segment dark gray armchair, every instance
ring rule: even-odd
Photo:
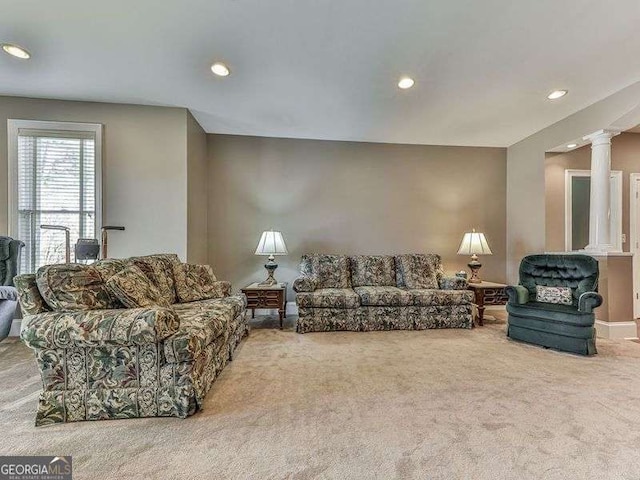
[[[595,317],[593,310],[602,304],[602,298],[597,292],[599,270],[597,261],[592,257],[584,255],[532,255],[524,258],[521,263],[519,273],[520,277],[519,285],[505,288],[509,298],[507,305],[508,319],[508,337],[518,340],[554,349],[585,355],[597,354],[594,325]],[[536,302],[536,285],[555,287],[571,287],[572,305]]]
[[[18,303],[18,296],[17,291],[14,287],[13,279],[18,273],[18,268],[21,251],[24,246],[24,242],[7,237],[0,236],[0,341],[8,336]]]

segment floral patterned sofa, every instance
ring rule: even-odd
[[[15,281],[24,315],[20,337],[34,350],[43,384],[36,416],[36,425],[73,421],[160,416],[187,417],[199,410],[210,387],[232,356],[236,347],[249,330],[244,315],[246,303],[244,295],[232,295],[230,282],[217,281],[210,266],[182,264],[176,255],[160,254],[123,260],[107,259],[90,265],[62,264],[43,267],[34,275],[19,275]]]
[[[293,288],[296,292],[296,301],[299,313],[297,328],[298,333],[322,331],[372,331],[377,330],[447,328],[471,328],[473,293],[467,289],[466,279],[444,276],[439,255],[433,254],[378,255],[362,255],[354,256],[319,254],[302,255],[300,268],[302,275],[294,281]]]

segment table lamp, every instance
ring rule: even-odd
[[[478,260],[478,255],[491,255],[492,253],[484,234],[477,232],[473,229],[471,233],[465,233],[457,253],[461,255],[471,255],[471,260],[468,264],[472,274],[469,283],[481,283],[482,280],[478,277],[478,272],[482,265]]]
[[[262,234],[255,252],[255,255],[268,255],[268,261],[264,266],[268,273],[267,279],[259,284],[262,286],[270,286],[275,285],[278,283],[274,277],[274,272],[278,266],[274,260],[274,255],[287,255],[288,251],[281,232],[270,230],[268,231],[264,231]]]

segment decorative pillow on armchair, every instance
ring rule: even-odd
[[[174,274],[176,282],[176,290],[178,299],[180,303],[184,303],[214,298],[221,298],[229,294],[230,286],[228,282],[217,281],[216,277],[211,266],[180,263],[174,265]]]
[[[151,282],[141,269],[134,265],[129,265],[108,279],[106,283],[107,288],[111,294],[117,298],[126,308],[150,307],[154,306],[167,307],[170,305],[159,290]]]
[[[573,305],[572,289],[568,287],[551,287],[536,285],[536,302],[567,305]]]

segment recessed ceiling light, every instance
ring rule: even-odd
[[[576,147],[579,146],[575,143],[571,143],[567,145],[567,148],[571,149]]]
[[[548,94],[547,98],[551,100],[559,99],[560,98],[564,96],[568,93],[568,90],[555,90]]]
[[[415,83],[413,79],[409,77],[403,77],[399,80],[398,85],[398,87],[402,89],[407,89],[411,88],[414,84]]]
[[[229,75],[230,71],[228,67],[224,64],[220,62],[215,62],[211,67],[212,72],[217,75],[220,76],[224,77]]]
[[[17,45],[13,44],[3,43],[1,45],[3,50],[8,54],[21,59],[29,59],[31,56],[29,52],[25,49]]]

